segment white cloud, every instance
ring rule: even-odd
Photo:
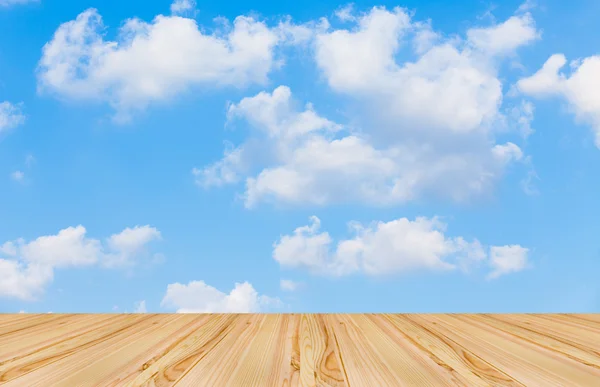
[[[137,226],[133,228],[126,228],[121,233],[112,235],[108,240],[108,244],[111,249],[118,251],[122,251],[131,254],[135,253],[142,247],[154,239],[159,239],[161,236],[160,232],[155,228],[147,225],[145,226]]]
[[[354,5],[351,3],[341,7],[335,11],[335,15],[340,21],[344,22],[353,21],[357,19],[354,15]]]
[[[147,313],[146,305],[146,301],[145,300],[141,300],[143,301],[136,302],[134,306],[134,312],[132,313]]]
[[[203,281],[191,281],[187,285],[179,283],[169,284],[165,295],[160,306],[176,309],[177,313],[247,313],[258,312],[270,305],[277,304],[279,300],[258,294],[251,284],[247,282],[241,283],[236,283],[234,289],[228,294],[225,293],[207,284]]]
[[[492,153],[497,160],[504,163],[508,163],[514,160],[520,160],[523,158],[523,154],[521,150],[518,146],[513,143],[509,142],[509,143],[502,145],[497,145],[492,148]]]
[[[526,12],[536,8],[538,6],[537,1],[533,0],[525,0],[525,2],[521,4],[517,10],[517,12]]]
[[[526,177],[521,180],[521,186],[525,194],[529,196],[535,196],[540,194],[539,190],[536,187],[534,183],[535,180],[540,180],[535,169],[531,168],[528,173]]]
[[[246,177],[245,205],[251,207],[264,200],[292,204],[311,204],[322,205],[338,202],[364,202],[376,205],[387,205],[407,202],[423,195],[436,195],[462,201],[474,194],[485,193],[502,173],[507,163],[522,158],[522,151],[513,143],[491,146],[487,141],[478,148],[439,149],[428,143],[412,141],[397,141],[376,147],[366,134],[353,132],[317,114],[309,103],[302,111],[296,107],[288,87],[280,86],[271,93],[262,92],[253,97],[244,98],[240,103],[231,105],[228,114],[229,121],[239,118],[245,119],[253,129],[251,136],[240,146],[227,148],[223,159],[202,169],[194,168],[193,173],[198,184],[205,187],[235,183]]]
[[[170,9],[172,14],[177,15],[181,15],[189,12],[195,10],[196,6],[196,1],[194,0],[176,0],[171,4]]]
[[[371,12],[360,17],[355,29],[341,29],[319,34],[316,39],[316,61],[331,87],[336,91],[352,96],[374,107],[376,115],[389,118],[395,125],[393,130],[399,132],[433,130],[461,134],[488,129],[499,117],[498,108],[502,102],[501,82],[497,77],[497,57],[511,54],[518,48],[535,40],[538,34],[530,14],[517,15],[500,24],[482,28],[474,28],[467,31],[467,40],[453,39],[432,44],[436,37],[425,23],[412,23],[407,12],[399,7],[391,11],[382,8],[373,8]],[[417,61],[398,63],[395,56],[404,41],[412,32],[416,32]],[[398,128],[398,119],[402,119],[403,125]]]
[[[86,237],[86,229],[80,225],[75,227],[71,227],[61,230],[57,235],[43,236],[38,238],[28,243],[22,240],[18,241],[18,246],[19,254],[24,261],[54,267],[84,266],[95,264],[101,256],[102,252],[102,248],[101,243],[97,240]]]
[[[327,232],[318,233],[320,228],[320,220],[316,216],[312,216],[310,225],[300,227],[294,230],[293,235],[284,235],[273,246],[273,257],[281,265],[285,267],[304,267],[316,272],[322,270],[335,272],[338,265],[335,258],[330,257],[330,247],[332,240]]]
[[[509,163],[525,159],[522,150],[513,142],[496,145],[495,134],[509,128],[525,137],[531,132],[533,106],[525,101],[505,114],[500,111],[502,103],[502,85],[497,75],[501,58],[514,55],[516,48],[529,44],[540,36],[529,13],[516,15],[503,23],[467,31],[467,39],[445,39],[432,30],[430,23],[413,22],[404,9],[375,8],[356,17],[354,28],[315,30],[313,42],[316,62],[332,90],[349,96],[361,104],[351,113],[356,124],[352,129],[322,117],[309,103],[302,109],[292,98],[290,88],[279,86],[272,93],[262,92],[230,106],[227,120],[244,119],[254,131],[242,145],[228,147],[222,160],[206,167],[192,170],[198,184],[204,186],[231,184],[246,179],[245,205],[250,208],[261,202],[322,205],[343,202],[358,202],[381,206],[403,203],[431,195],[460,202],[488,194]],[[417,61],[400,63],[397,59],[400,46],[411,37]]]
[[[425,22],[413,22],[414,34],[412,44],[414,50],[416,54],[421,55],[425,53],[431,49],[437,44],[441,41],[442,37],[438,32],[434,31],[430,21]]]
[[[198,185],[206,188],[214,186],[221,186],[225,184],[230,184],[237,183],[240,178],[240,171],[244,166],[244,151],[243,147],[237,148],[232,147],[228,142],[224,153],[224,157],[219,161],[203,169],[193,168],[192,172]]]
[[[357,223],[349,223],[355,233],[355,237],[338,241],[334,250],[332,239],[327,232],[320,232],[320,220],[312,216],[310,225],[298,228],[290,235],[284,235],[273,245],[273,257],[283,268],[304,268],[315,274],[339,276],[355,273],[363,273],[374,276],[389,275],[417,270],[430,270],[445,271],[457,269],[467,272],[485,262],[492,266],[495,274],[498,270],[498,252],[506,248],[492,246],[489,260],[483,245],[477,239],[470,242],[461,237],[449,237],[445,235],[446,225],[436,218],[417,217],[413,222],[405,217],[388,222],[378,222],[366,227]],[[515,249],[520,248],[526,253],[521,257],[526,260],[527,249],[512,245]],[[523,269],[514,265],[513,272]],[[493,277],[510,272],[503,271]]]
[[[23,124],[25,120],[25,116],[22,112],[22,105],[18,104],[18,105],[13,104],[7,101],[3,101],[5,102],[0,102],[0,133],[6,130],[11,129],[19,125]]]
[[[0,0],[0,7],[7,7],[17,5],[21,5],[31,3],[37,3],[41,0]]]
[[[509,54],[519,47],[530,43],[541,38],[541,33],[536,29],[534,20],[528,12],[524,14],[513,16],[503,23],[492,27],[471,29],[467,33],[468,42],[476,49],[492,55],[504,55]]]
[[[316,43],[316,59],[319,66],[324,72],[330,85],[336,89],[341,90],[362,89],[377,77],[377,72],[387,73],[388,69],[394,66],[393,55],[398,46],[398,40],[410,27],[410,16],[400,8],[395,8],[392,13],[382,8],[374,8],[369,14],[363,16],[357,20],[358,30],[352,32],[342,29],[324,33],[318,35]]]
[[[42,293],[44,288],[53,280],[53,268],[37,264],[26,264],[22,262],[14,260],[0,258],[0,297],[15,298],[28,301],[36,299]]]
[[[488,276],[488,278],[493,279],[503,275],[521,271],[525,269],[529,266],[528,257],[529,249],[516,245],[511,245],[509,246],[493,246],[490,250],[490,264],[493,270]]]
[[[10,175],[11,179],[18,182],[23,182],[25,177],[24,172],[18,170],[13,172]]]
[[[290,16],[288,16],[283,18],[273,30],[277,32],[281,45],[289,45],[302,47],[306,47],[306,45],[312,41],[316,33],[327,30],[330,26],[329,21],[325,18],[321,18],[316,21],[312,21],[302,24],[294,24]]]
[[[281,290],[285,291],[292,292],[298,289],[301,285],[301,284],[295,281],[286,279],[281,279],[280,282],[280,286]]]
[[[531,126],[531,122],[533,121],[534,117],[534,106],[530,101],[522,100],[519,106],[514,106],[508,110],[508,114],[514,123],[518,132],[520,133],[523,138],[528,138],[534,131]]]
[[[301,113],[295,110],[291,100],[291,91],[288,87],[282,86],[275,89],[272,93],[262,92],[253,97],[244,98],[237,104],[232,104],[228,109],[228,119],[239,118],[244,118],[257,128],[263,131],[268,138],[281,138],[287,142],[291,142],[301,136],[322,130],[333,132],[340,130],[340,126],[316,114],[309,103]]]
[[[53,279],[54,269],[60,269],[89,266],[101,263],[107,266],[105,262],[112,262],[114,256],[118,255],[129,262],[138,254],[143,246],[153,239],[150,235],[155,235],[158,231],[148,226],[126,229],[120,234],[114,235],[106,247],[99,240],[85,236],[87,232],[82,225],[61,230],[56,235],[42,236],[27,243],[23,238],[12,241],[8,241],[0,246],[0,297],[18,298],[25,300],[33,300],[38,298]]]
[[[17,240],[16,243],[15,242],[10,241],[6,242],[2,245],[0,245],[0,253],[5,255],[12,256],[16,256],[18,250],[17,249],[17,244],[15,244],[21,242],[21,240]]]
[[[551,56],[537,72],[531,76],[518,81],[516,87],[520,92],[537,98],[560,97],[564,99],[577,120],[591,125],[595,134],[595,145],[600,148],[600,56],[592,56],[571,62],[571,74],[568,76],[560,70],[568,63],[566,57],[560,53]]]
[[[137,226],[133,228],[126,228],[121,233],[112,235],[107,241],[107,245],[110,253],[106,254],[103,263],[109,267],[132,265],[132,259],[141,253],[146,246],[151,242],[161,238],[161,234],[155,227],[145,226]]]
[[[38,69],[38,88],[69,98],[108,101],[117,111],[117,119],[127,120],[134,109],[142,109],[152,102],[169,99],[193,85],[226,86],[242,87],[250,84],[266,82],[268,73],[278,65],[273,50],[279,39],[278,33],[268,28],[265,24],[250,17],[240,16],[235,19],[232,27],[226,26],[209,34],[199,27],[193,19],[176,16],[159,15],[150,23],[135,18],[127,20],[119,30],[118,38],[114,41],[105,40],[103,32],[105,28],[101,17],[95,9],[88,9],[72,20],[61,25],[56,31],[52,40],[45,45]]]

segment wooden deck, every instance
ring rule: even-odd
[[[371,387],[398,386],[600,386],[600,315],[399,315],[229,314],[185,315],[181,314],[95,315],[0,315],[0,385],[7,386],[195,386],[367,386]]]

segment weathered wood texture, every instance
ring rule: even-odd
[[[354,386],[380,387],[389,386],[565,386],[600,386],[600,315],[400,315],[234,314],[187,315],[183,314],[111,315],[0,315],[0,386],[40,386],[219,386]]]

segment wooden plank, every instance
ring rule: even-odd
[[[0,315],[0,385],[5,386],[281,386],[366,387],[375,386],[593,386],[600,380],[600,315],[535,314],[519,315],[493,314],[470,315],[326,314],[277,314],[41,315]]]
[[[507,319],[500,316],[478,315],[470,317],[474,320],[488,325],[495,329],[503,331],[516,336],[521,339],[550,350],[555,351],[562,355],[595,368],[600,368],[600,352],[592,350],[589,345],[583,345],[575,341],[570,340],[559,333],[555,334],[550,330],[545,329],[541,326],[537,324],[537,329],[523,323],[517,319]]]
[[[356,315],[350,316],[336,315],[331,317],[334,332],[338,342],[343,362],[346,366],[346,371],[350,385],[373,385],[372,381],[377,380],[377,385],[428,386],[444,386],[457,385],[456,381],[448,370],[435,364],[429,357],[422,353],[417,353],[418,349],[408,341],[394,340],[364,315]]]
[[[227,385],[238,386],[247,386],[272,385],[277,382],[284,382],[287,375],[285,371],[290,372],[290,376],[286,379],[291,379],[291,361],[287,367],[279,361],[281,356],[276,350],[282,350],[282,344],[288,338],[289,319],[281,315],[266,315],[258,331],[250,341],[245,349],[243,354],[239,359],[235,368],[227,379],[228,381]],[[186,379],[177,384],[195,386],[193,373]],[[288,360],[291,359],[291,347],[289,353],[284,354]],[[216,381],[214,385],[219,385],[219,381]]]
[[[518,317],[509,315],[499,315],[494,317],[501,320],[528,327],[542,334],[571,342],[580,347],[585,347],[594,352],[593,346],[596,342],[596,349],[598,349],[597,343],[600,343],[600,335],[591,329],[579,326],[573,327],[551,319],[527,315]]]
[[[496,368],[493,364],[478,356],[467,348],[461,346],[436,330],[429,329],[401,315],[387,315],[388,320],[398,329],[398,333],[403,335],[431,358],[435,362],[442,367],[449,369],[461,379],[462,384],[470,386],[521,386],[523,385]]]
[[[234,330],[240,318],[238,315],[201,315],[198,327],[189,335],[176,338],[171,346],[165,350],[163,354],[156,354],[150,357],[143,363],[139,374],[124,385],[130,386],[167,386],[172,385],[217,345],[220,341]]]
[[[88,363],[81,363],[114,351],[121,346],[121,342],[132,337],[143,339],[150,329],[161,323],[161,318],[156,316],[128,316],[114,323],[80,336],[76,336],[61,345],[54,347],[46,347],[39,351],[17,359],[0,366],[0,381],[9,381],[5,385],[49,386],[49,380],[59,381]]]
[[[49,385],[60,387],[77,386],[96,384],[105,385],[115,379],[110,375],[123,364],[131,364],[139,354],[145,352],[167,337],[171,336],[184,326],[189,323],[193,316],[179,316],[166,319],[150,319],[144,329],[143,333],[131,332],[125,336],[120,336],[118,341],[112,338],[104,341],[86,351],[80,351],[76,356],[78,365],[76,369],[72,368],[75,359],[64,359],[60,367],[60,372],[45,375],[43,380]],[[65,371],[70,368],[69,372]]]
[[[599,325],[600,327],[600,315],[594,314],[572,314],[574,315],[569,315],[573,318],[577,318],[586,320],[591,321]]]
[[[185,373],[182,377],[175,381],[175,385],[179,386],[206,386],[231,385],[230,381],[238,366],[244,366],[243,360],[245,360],[248,350],[253,341],[258,334],[266,320],[266,315],[240,315],[233,325],[233,328],[229,334],[223,336],[216,344]]]
[[[496,364],[500,364],[505,367],[504,372],[509,374],[516,375],[516,379],[527,385],[543,382],[547,386],[563,386],[570,385],[593,386],[600,378],[600,374],[597,370],[542,348],[499,331],[494,332],[478,326],[469,319],[460,321],[459,316],[445,315],[441,316],[426,316],[427,321],[438,323],[438,330],[441,324],[447,329],[446,333],[454,332],[453,336],[457,337],[466,346],[472,348],[476,346],[484,351],[480,356],[493,356]],[[510,364],[510,368],[506,367]]]
[[[27,316],[22,320],[20,314],[14,319],[10,319],[4,324],[0,327],[0,339],[5,337],[11,334],[48,324],[54,321],[59,320],[65,320],[71,316],[65,315],[35,315]]]
[[[78,336],[99,328],[108,323],[112,325],[116,320],[110,316],[77,315],[64,319],[56,320],[40,325],[34,327],[30,329],[20,330],[7,335],[1,339],[2,343],[0,347],[5,346],[9,347],[11,351],[4,351],[0,357],[0,365],[13,360],[19,357],[23,357],[33,352],[37,352],[44,348],[58,345],[62,342],[72,337]],[[39,341],[42,334],[43,340]]]
[[[17,324],[21,324],[22,321],[27,320],[31,321],[34,315],[30,314],[0,314],[0,334],[2,333],[5,326],[8,326],[16,323]]]
[[[300,372],[299,376],[300,382],[303,386],[319,386],[342,387],[348,385],[333,331],[327,323],[325,315],[312,315],[302,314],[294,344],[297,348],[298,354],[298,358],[295,365]]]

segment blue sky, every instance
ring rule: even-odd
[[[594,1],[464,2],[460,5],[431,1],[329,3],[325,2],[195,2],[190,1],[102,2],[0,0],[0,312],[327,312],[600,312],[600,238],[597,166],[600,162],[600,41],[595,24],[600,5]]]

